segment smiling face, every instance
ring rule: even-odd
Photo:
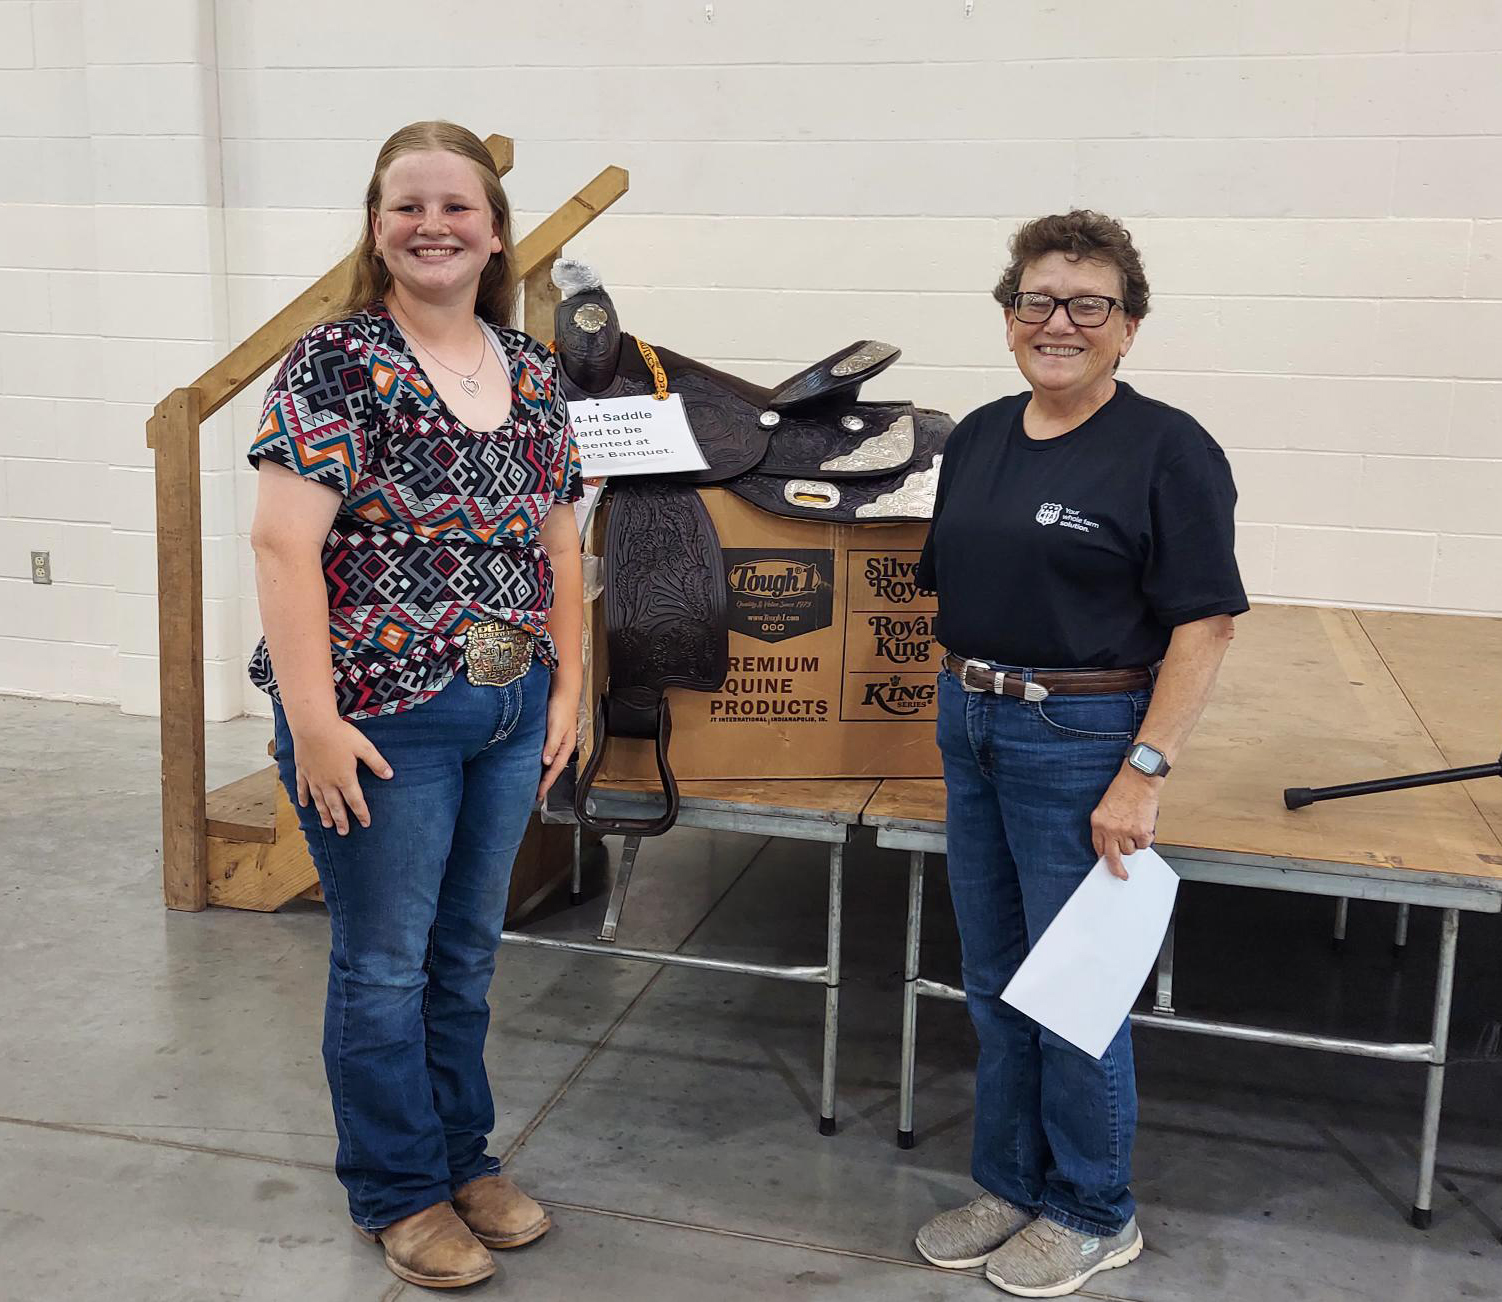
[[[1074,325],[1061,305],[1045,323],[1029,324],[1017,320],[1010,308],[1005,309],[1007,341],[1023,374],[1035,392],[1043,392],[1060,399],[1085,401],[1108,396],[1115,364],[1129,351],[1139,322],[1116,307],[1102,326],[1083,328]],[[1045,293],[1061,300],[1080,295],[1099,295],[1121,299],[1124,293],[1121,274],[1113,264],[1071,259],[1063,252],[1051,252],[1028,264],[1020,277],[1019,292]]]
[[[473,301],[481,275],[492,254],[502,251],[501,231],[474,164],[462,156],[442,150],[425,150],[401,154],[392,161],[383,176],[380,203],[370,216],[376,246],[400,292],[431,302]]]

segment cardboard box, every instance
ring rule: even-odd
[[[934,597],[917,591],[913,581],[927,528],[926,522],[896,525],[840,525],[790,520],[758,510],[725,490],[709,488],[701,492],[720,539],[726,567],[730,671],[722,690],[712,693],[669,689],[672,724],[670,762],[678,779],[751,778],[938,777],[942,773],[934,736],[939,649],[933,639]],[[612,739],[601,777],[656,780],[650,743]],[[602,630],[590,641],[604,654]]]

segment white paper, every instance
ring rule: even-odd
[[[652,395],[569,402],[567,406],[585,477],[623,476],[707,469],[707,463],[690,429],[680,394],[669,394],[660,401]]]
[[[1174,870],[1150,847],[1123,858],[1129,877],[1125,882],[1111,875],[1103,859],[1098,861],[1031,950],[1001,996],[1005,1002],[1099,1060],[1128,1013],[1157,957],[1171,916],[1179,880]]]
[[[577,525],[581,538],[585,536],[601,492],[604,486],[603,482],[585,482],[583,489],[583,496],[573,504]]]

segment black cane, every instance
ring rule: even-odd
[[[1285,805],[1290,810],[1298,809],[1319,801],[1371,794],[1396,790],[1490,777],[1502,777],[1502,754],[1494,763],[1318,788],[1286,788],[1283,793]]]

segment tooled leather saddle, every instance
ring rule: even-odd
[[[727,577],[719,540],[696,486],[717,484],[764,511],[796,519],[879,524],[931,517],[942,448],[954,422],[944,413],[903,402],[861,402],[858,388],[897,360],[901,350],[879,341],[860,340],[769,389],[621,332],[614,303],[596,275],[582,264],[561,261],[553,278],[566,295],[555,312],[555,336],[564,394],[570,400],[679,394],[707,470],[615,478],[608,487],[603,593],[609,677],[595,712],[593,748],[575,785],[573,806],[579,824],[603,832],[652,837],[671,829],[679,813],[679,792],[668,758],[672,719],[665,691],[669,686],[715,692],[728,675]],[[645,818],[603,816],[589,808],[592,790],[612,737],[652,740],[664,802],[661,813]]]

